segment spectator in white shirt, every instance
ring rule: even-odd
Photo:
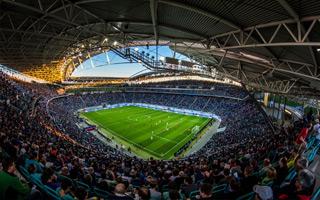
[[[317,136],[317,133],[320,127],[319,119],[316,119],[315,121],[315,125],[313,127],[313,131]]]
[[[316,139],[315,144],[318,145],[320,144],[320,128],[318,128],[317,132],[315,134]]]

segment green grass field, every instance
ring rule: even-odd
[[[185,115],[139,107],[133,106],[127,106],[123,107],[84,113],[81,113],[82,116],[92,123],[98,126],[98,129],[112,139],[128,148],[137,155],[143,158],[150,158],[151,156],[157,159],[171,159],[178,150],[194,137],[194,131],[191,131],[194,127],[199,126],[199,131],[212,119],[200,117]]]

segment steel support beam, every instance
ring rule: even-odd
[[[155,40],[156,41],[156,45],[158,45],[159,37],[158,22],[157,18],[158,14],[158,0],[150,0],[150,7],[152,22],[154,34]]]
[[[34,35],[42,37],[51,38],[59,40],[63,40],[67,41],[76,42],[76,40],[71,37],[65,37],[57,35],[53,35],[52,33],[46,32],[42,32],[28,31],[16,29],[2,28],[0,26],[0,31],[5,32],[9,32],[15,34],[17,33],[27,35]],[[8,40],[9,42],[11,37],[12,38],[12,35]]]
[[[205,39],[205,36],[199,33],[192,31],[186,29],[175,25],[165,24],[161,24],[157,23],[157,27],[161,27],[170,29],[181,32],[186,33],[192,35],[193,35],[202,39]],[[137,21],[119,20],[109,20],[105,23],[126,23],[135,25],[148,26],[153,26],[153,22],[143,21]],[[157,32],[158,34],[158,41],[159,39],[159,32]]]
[[[244,65],[246,64],[252,64],[266,69],[267,70],[272,70],[282,74],[286,74],[289,78],[293,75],[298,78],[302,78],[311,81],[316,81],[320,82],[320,77],[316,76],[309,72],[307,73],[310,64],[301,63],[293,61],[292,60],[291,64],[289,60],[280,60],[280,63],[266,62],[261,62],[247,58],[240,54],[239,53],[222,51],[223,50],[218,50],[207,52],[205,48],[192,48],[188,47],[187,51],[192,55],[192,51],[199,53],[208,57],[212,56],[216,56],[222,58],[223,58],[223,62],[228,61],[232,61],[237,63],[240,62]],[[296,83],[297,79],[287,80],[287,82],[277,82],[269,83],[264,76],[260,76],[261,79],[242,79],[239,81],[244,81],[248,84],[253,84],[257,87],[261,87],[262,85],[270,87],[269,89],[277,88],[283,92],[290,91]],[[235,79],[239,80],[239,76],[235,76],[227,71],[226,71],[225,67],[226,63],[219,63],[216,67],[221,72],[227,74]],[[181,52],[185,51],[187,47],[182,47],[180,46],[175,48],[178,50],[176,51]],[[297,68],[293,69],[292,66],[293,64],[299,66],[300,66],[298,70]],[[233,67],[235,69],[239,69],[239,66],[235,64]],[[302,73],[301,70],[305,69],[306,72]]]
[[[304,35],[303,39],[308,42],[310,41],[308,36],[311,30],[311,28],[310,27],[313,27],[315,22],[314,20],[306,33],[306,31],[303,25],[302,26],[299,18],[300,18],[299,16],[293,8],[288,4],[286,0],[277,0],[281,5],[291,16],[298,24],[298,28],[301,28],[301,32],[302,33],[298,34],[300,42],[301,40],[301,35],[304,34]],[[314,74],[317,74],[318,72],[318,62],[317,62],[315,54],[313,48],[310,46],[308,46],[309,51],[313,61],[315,67],[314,70]],[[299,33],[299,30],[298,31]]]
[[[205,16],[223,23],[227,25],[232,28],[238,29],[240,26],[231,21],[224,18],[218,15],[211,12],[206,11],[202,9],[191,6],[186,4],[171,0],[159,0],[159,3],[165,4],[180,8],[194,12]]]
[[[286,20],[257,25],[224,33],[216,35],[209,39],[215,44],[215,48],[222,49],[228,49],[251,48],[257,47],[280,46],[318,46],[320,42],[314,41],[307,41],[308,36],[313,29],[316,23],[319,23],[320,19],[320,16],[314,16],[310,17],[303,18],[298,22],[293,19]],[[281,28],[286,31],[289,36],[290,34],[290,41],[286,40],[286,41],[273,40],[280,34],[283,34],[280,31]],[[307,31],[303,32],[301,27],[296,29],[297,30],[293,31],[288,27],[291,25],[295,25],[299,27],[299,23],[312,23],[308,26]],[[270,38],[267,38],[261,34],[265,29],[275,29],[272,33]],[[259,36],[259,40],[262,42],[257,42],[256,38],[253,38],[254,33]],[[241,32],[245,35],[243,42],[241,42]],[[238,42],[231,43],[232,39]]]
[[[299,17],[295,10],[288,4],[286,0],[277,0],[280,4],[289,14],[294,20],[299,21]]]

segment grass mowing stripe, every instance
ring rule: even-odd
[[[181,146],[180,148],[184,145],[180,145],[183,143],[185,144],[187,142],[192,139],[193,134],[191,132],[190,130],[190,133],[186,135],[188,136],[186,136],[181,134],[176,136],[179,137],[178,141],[181,141],[179,142],[165,153],[165,155],[170,153],[170,151],[174,149],[177,146]],[[188,128],[181,132],[184,133],[189,132],[189,131],[188,132],[189,126]],[[182,136],[182,140],[180,140],[180,136],[181,138]],[[163,146],[160,148],[164,148]]]
[[[135,143],[136,142],[130,141],[128,141],[127,138],[124,137],[118,134],[110,129],[109,129],[106,127],[103,128],[105,129],[111,133],[123,139],[128,142],[133,144],[144,150],[149,151],[147,152],[152,152],[150,153],[156,155],[154,156],[159,156],[160,158],[160,155],[158,153],[143,147],[143,146],[140,145]],[[103,127],[104,126],[100,124],[100,123],[93,120],[94,122]]]
[[[111,109],[85,113],[82,113],[85,117],[97,124],[111,134],[125,141],[127,146],[128,143],[138,147],[151,155],[161,159],[169,159],[173,157],[174,153],[178,151],[182,146],[193,138],[193,133],[191,133],[192,128],[196,126],[203,127],[203,125],[211,121],[207,118],[186,115],[140,107],[132,106],[127,106],[125,107],[120,107]],[[139,155],[139,151],[134,153]]]
[[[152,150],[146,148],[139,144],[134,142],[135,141],[130,141],[125,137],[124,137],[121,135],[115,132],[111,129],[105,126],[93,118],[94,119],[90,119],[94,122],[105,129],[109,132],[116,136],[117,136],[128,142],[129,142],[137,146],[142,149],[143,149],[148,152],[149,152],[153,155],[159,157],[161,156],[156,152]]]

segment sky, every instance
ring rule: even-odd
[[[87,60],[74,71],[72,75],[78,77],[84,76],[105,77],[129,77],[139,72],[143,73],[149,71],[139,63],[129,63],[129,61],[118,56],[112,52],[108,52],[107,55],[104,53],[95,56],[91,58],[92,60],[92,65],[90,60]],[[173,57],[174,51],[170,50],[168,46],[158,46],[158,53],[159,57]],[[147,48],[146,46],[140,46],[138,47],[132,47],[134,48],[138,48],[138,51],[144,51],[152,56],[156,55],[156,46],[151,46]],[[190,60],[186,57],[180,54],[176,53],[175,59]],[[109,63],[108,61],[109,57]],[[108,54],[108,58],[107,57]]]

